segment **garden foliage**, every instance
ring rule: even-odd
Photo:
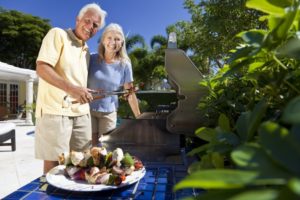
[[[256,9],[266,14],[259,19],[268,22],[268,29],[255,29],[242,32],[236,36],[243,39],[243,43],[231,51],[231,55],[228,59],[228,64],[213,77],[200,82],[201,86],[207,87],[210,92],[199,104],[199,108],[205,111],[209,123],[196,131],[196,136],[206,141],[206,143],[188,153],[199,157],[199,162],[193,163],[189,168],[190,175],[176,185],[174,189],[178,190],[184,188],[199,188],[207,190],[204,194],[199,195],[196,199],[228,199],[241,200],[252,199],[261,200],[286,199],[293,200],[300,199],[300,82],[300,59],[300,34],[299,30],[300,20],[300,0],[248,0],[246,4],[248,8]]]

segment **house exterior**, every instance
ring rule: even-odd
[[[37,89],[38,77],[34,70],[20,68],[10,65],[6,63],[0,62],[0,120],[7,119],[16,118],[19,113],[21,104],[25,108],[26,104],[26,114],[25,123],[29,125],[33,124],[32,116],[33,112],[33,108],[37,94]]]

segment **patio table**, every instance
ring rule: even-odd
[[[112,200],[117,199],[128,199],[147,200],[151,199],[164,200],[181,199],[185,197],[194,196],[202,192],[201,190],[190,189],[186,189],[173,192],[173,186],[186,176],[186,168],[184,165],[176,164],[165,164],[161,165],[156,163],[145,163],[146,173],[144,177],[139,181],[129,186],[113,190],[92,192],[80,192],[68,191],[57,188],[47,183],[45,176],[42,176],[4,197],[4,200],[15,199],[29,200],[44,199],[50,200],[59,199],[66,199],[70,200],[81,199],[101,199],[105,200],[108,199]]]

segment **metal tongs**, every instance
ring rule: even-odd
[[[163,92],[166,93],[176,93],[176,91],[172,90],[165,91],[147,90],[138,90],[138,88],[129,88],[131,89],[126,89],[113,91],[95,90],[94,89],[91,93],[93,96],[93,101],[95,100],[104,98],[108,96],[117,95],[122,95],[126,97],[127,96],[133,93],[140,94],[154,94]],[[80,103],[77,101],[71,101],[68,95],[67,94],[64,98],[63,103],[63,107],[66,108],[72,105],[73,104]]]
[[[126,90],[109,91],[94,91],[90,93],[92,93],[94,97],[101,96],[103,97],[115,95],[122,95],[129,94],[137,91],[135,90],[131,91],[126,89]]]
[[[97,96],[102,96],[102,98],[107,96],[116,95],[123,95],[125,96],[133,93],[140,94],[151,94],[168,93],[176,93],[176,91],[172,90],[162,91],[164,90],[138,90],[138,88],[131,88],[129,89],[120,90],[114,91],[100,91],[102,90],[97,91],[93,91],[92,94],[95,95],[94,98],[97,98]]]
[[[134,93],[138,90],[135,88],[130,88],[132,89],[128,89],[113,91],[95,90],[90,93],[93,95],[93,101],[95,100],[104,98],[108,96],[117,95],[124,95],[124,96],[128,95],[132,93]],[[80,103],[76,100],[70,100],[70,96],[68,95],[66,95],[63,100],[63,108],[67,108],[69,107],[73,104]]]

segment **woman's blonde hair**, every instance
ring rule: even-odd
[[[126,48],[125,36],[124,35],[123,30],[121,26],[115,23],[110,23],[104,30],[101,39],[99,43],[98,49],[99,59],[100,62],[104,60],[105,58],[105,48],[103,44],[103,40],[104,40],[106,34],[112,31],[116,31],[117,32],[121,35],[122,39],[123,40],[121,49],[116,53],[116,59],[120,61],[122,65],[126,63],[127,62],[131,62],[129,57],[128,56]]]

